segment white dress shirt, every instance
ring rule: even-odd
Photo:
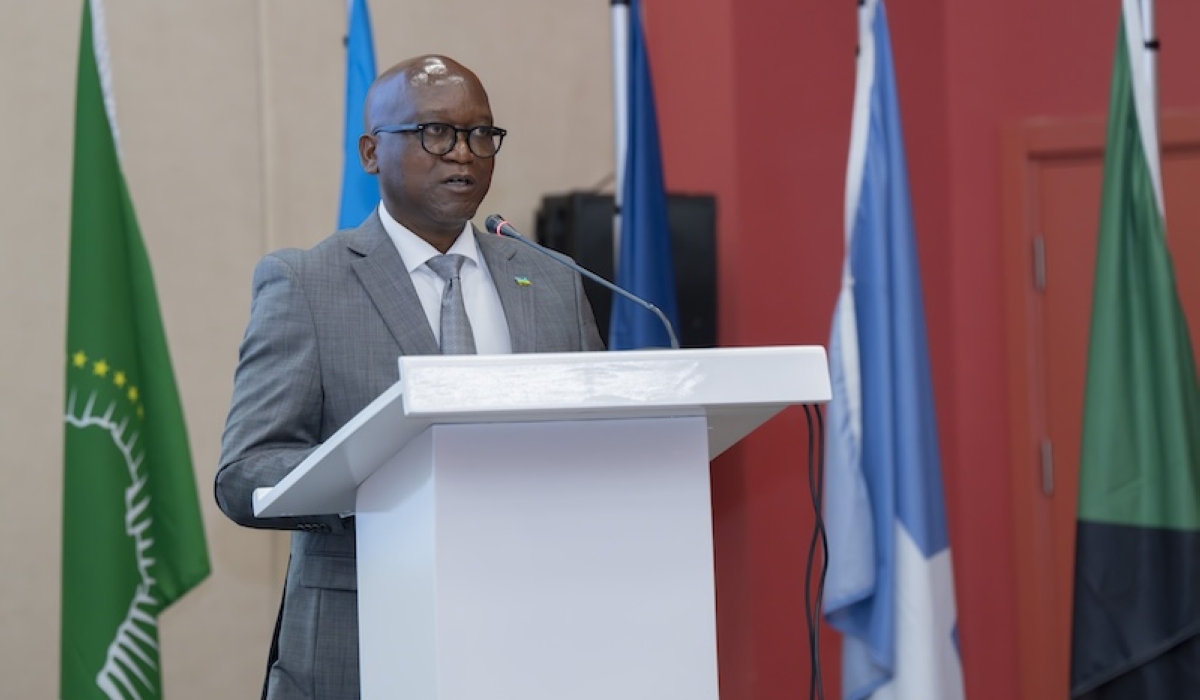
[[[470,221],[459,236],[447,252],[461,255],[466,258],[460,272],[463,298],[473,333],[478,354],[511,354],[511,340],[504,312],[490,272],[478,248]],[[435,337],[440,345],[440,323],[441,301],[446,282],[425,263],[431,258],[440,254],[438,250],[394,219],[381,200],[378,211],[383,225],[406,267]]]

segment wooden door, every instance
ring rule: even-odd
[[[1009,367],[1011,469],[1013,478],[1022,700],[1065,700],[1068,695],[1076,504],[1084,386],[1105,140],[1103,119],[1025,123],[1006,132],[1004,143],[1004,217],[1007,332]],[[1188,320],[1194,349],[1200,349],[1200,113],[1165,115],[1161,121],[1162,158],[1167,232],[1181,298]]]

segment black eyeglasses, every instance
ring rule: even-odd
[[[380,126],[372,130],[372,136],[381,133],[418,133],[422,147],[430,154],[436,156],[446,155],[456,147],[459,133],[466,133],[466,142],[471,153],[480,158],[491,158],[499,151],[506,133],[505,129],[487,125],[462,128],[445,123],[431,122]]]

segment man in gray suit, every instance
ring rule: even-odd
[[[250,320],[243,340],[215,485],[218,505],[232,520],[249,527],[294,530],[283,603],[264,694],[269,699],[353,700],[359,696],[357,609],[354,519],[335,516],[260,519],[253,516],[251,497],[254,488],[275,485],[318,446],[397,379],[397,355],[437,354],[462,328],[448,330],[441,324],[458,313],[441,313],[447,286],[458,285],[468,321],[463,341],[481,353],[581,351],[604,349],[579,277],[569,269],[513,241],[480,233],[469,223],[490,186],[496,153],[506,132],[495,127],[486,92],[475,74],[447,57],[423,56],[400,63],[375,80],[365,104],[366,133],[358,141],[363,169],[378,176],[382,197],[379,208],[360,227],[336,232],[309,251],[286,250],[267,255],[255,268]],[[458,260],[462,255],[461,270],[449,281],[433,270],[440,258]]]

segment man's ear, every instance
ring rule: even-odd
[[[369,134],[364,134],[359,137],[358,147],[360,158],[360,162],[364,171],[369,174],[378,174],[379,170],[376,154],[376,146],[377,142],[376,137]]]

